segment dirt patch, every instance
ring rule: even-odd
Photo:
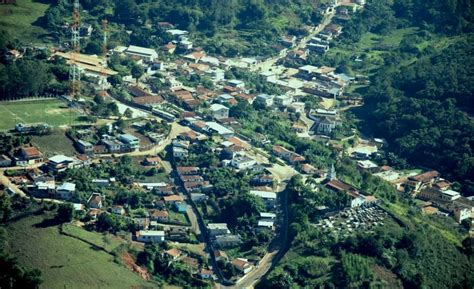
[[[134,272],[141,276],[144,280],[148,281],[150,280],[150,276],[147,270],[141,267],[136,264],[134,259],[128,252],[124,252],[121,257],[122,257],[122,260],[126,266],[127,267]]]

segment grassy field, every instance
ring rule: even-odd
[[[28,42],[36,42],[40,36],[46,34],[46,30],[38,26],[32,25],[36,20],[44,15],[49,6],[48,4],[44,4],[34,0],[17,0],[15,5],[0,5],[0,30],[6,30],[11,35],[18,38],[23,41]]]
[[[0,130],[5,130],[14,128],[15,124],[21,122],[26,124],[31,123],[36,123],[41,122],[46,123],[52,126],[68,125],[71,119],[73,124],[80,122],[78,113],[73,110],[70,116],[70,111],[64,102],[54,99],[47,99],[45,100],[24,101],[12,102],[4,102],[0,103]]]
[[[26,218],[7,226],[7,250],[18,258],[20,264],[28,267],[41,269],[43,281],[42,288],[153,288],[152,283],[147,283],[137,275],[121,265],[114,263],[112,256],[102,251],[95,250],[89,245],[79,240],[59,234],[58,226],[45,227],[40,225],[45,215]],[[73,232],[89,239],[97,239],[97,242],[101,242],[102,235],[98,234],[92,238],[90,235],[95,233],[80,231],[80,228],[67,228]]]
[[[40,150],[46,157],[50,157],[58,154],[71,155],[75,154],[75,150],[73,146],[73,142],[66,136],[64,130],[59,129],[51,131],[53,132],[50,135],[40,136],[33,136],[31,141],[33,145],[37,146]],[[54,139],[54,141],[50,140]]]

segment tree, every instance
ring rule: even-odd
[[[133,78],[135,78],[137,83],[139,82],[139,78],[144,74],[144,70],[142,66],[136,64],[132,66],[131,73]]]
[[[124,112],[124,116],[128,118],[132,118],[133,116],[133,111],[129,108],[127,108]]]
[[[96,41],[89,41],[85,48],[85,52],[88,54],[93,54],[98,55],[102,54],[102,47],[100,43]]]
[[[72,221],[72,220],[74,216],[74,209],[71,203],[65,203],[64,204],[60,204],[57,210],[57,212],[56,219],[62,223],[68,222]]]

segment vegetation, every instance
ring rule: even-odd
[[[408,164],[433,168],[438,170],[447,178],[461,183],[463,192],[467,195],[473,195],[474,169],[472,154],[474,126],[469,116],[474,111],[472,86],[474,82],[472,70],[473,15],[468,3],[464,1],[403,1],[370,1],[366,8],[347,22],[343,23],[344,33],[327,55],[318,59],[310,59],[310,63],[332,65],[355,74],[362,73],[370,75],[370,87],[363,86],[353,90],[350,94],[363,96],[365,104],[363,108],[356,111],[357,116],[363,120],[362,127],[365,133],[384,138],[389,142],[388,153],[385,158],[389,165],[403,168]]]
[[[34,123],[46,123],[52,126],[59,126],[69,124],[70,122],[77,123],[81,123],[81,119],[79,116],[78,112],[68,109],[65,103],[59,100],[47,100],[35,101],[27,101],[3,103],[0,107],[0,130],[13,129],[17,123],[31,124]],[[39,103],[42,107],[41,111],[37,109]]]
[[[65,236],[60,234],[57,226],[44,221],[54,217],[47,214],[24,218],[5,227],[6,233],[6,251],[15,254],[20,265],[41,270],[43,279],[42,288],[55,288],[59,287],[76,288],[92,288],[98,286],[105,288],[114,288],[140,286],[146,286],[146,282],[134,273],[114,262],[114,257],[107,253],[93,249],[90,245],[77,239]],[[33,288],[28,286],[20,288]]]
[[[0,29],[14,35],[24,41],[33,42],[37,42],[39,38],[46,35],[48,31],[36,24],[38,19],[44,16],[45,12],[49,7],[49,5],[40,1],[30,0],[17,0],[15,5],[0,5]]]
[[[121,1],[103,0],[98,3],[94,1],[81,1],[81,5],[88,13],[83,13],[83,21],[91,23],[97,30],[92,37],[91,42],[99,42],[101,30],[99,19],[106,18],[111,22],[111,43],[131,44],[150,47],[156,47],[168,43],[171,39],[157,23],[161,21],[167,21],[191,32],[200,46],[204,46],[209,52],[227,56],[234,56],[239,54],[266,55],[276,53],[280,35],[289,34],[300,36],[308,33],[301,26],[319,24],[321,17],[319,13],[315,8],[320,4],[309,0],[296,1],[290,3],[282,0],[269,2],[261,0],[234,0],[230,2],[197,0],[193,1],[141,1],[131,0]],[[61,28],[65,18],[70,18],[71,4],[60,1],[55,2],[47,11],[41,22],[46,27],[63,37],[67,35]],[[124,32],[124,26],[134,32],[130,35]],[[142,26],[147,23],[154,24],[146,28]],[[83,45],[87,48],[91,45]]]
[[[384,220],[384,226],[377,227],[374,232],[360,231],[346,238],[333,232],[324,232],[312,225],[318,218],[318,214],[314,208],[319,205],[324,204],[332,208],[337,207],[337,202],[329,202],[318,199],[324,196],[324,192],[315,193],[302,183],[299,177],[294,177],[287,186],[290,197],[290,226],[291,248],[281,262],[257,288],[285,288],[308,287],[315,288],[323,285],[330,288],[336,287],[353,288],[411,288],[470,288],[473,284],[472,252],[467,241],[462,246],[456,236],[454,242],[446,233],[452,230],[452,225],[436,222],[437,227],[431,226],[429,221],[417,222],[416,220],[422,217],[420,213],[411,209],[407,201],[396,202],[398,207],[405,208],[404,215],[409,214],[410,218],[403,218],[403,225],[389,219]],[[454,230],[462,231],[460,235],[466,235],[466,231],[459,227]],[[392,211],[397,217],[399,212]],[[321,264],[317,268],[314,264]]]

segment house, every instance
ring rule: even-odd
[[[408,180],[406,184],[406,188],[411,191],[416,193],[426,188],[430,188],[433,184],[437,183],[439,179],[439,172],[433,170],[431,171],[425,172],[408,178]]]
[[[257,175],[259,176],[255,176],[252,180],[252,183],[259,186],[273,186],[273,176],[271,175]]]
[[[173,157],[175,158],[182,159],[188,157],[189,153],[187,149],[181,147],[175,146],[172,147]]]
[[[369,160],[360,160],[356,162],[359,170],[368,172],[372,173],[377,171],[378,169],[378,165],[373,162]]]
[[[261,219],[266,220],[274,220],[276,219],[276,215],[275,213],[265,212],[260,212],[259,215]]]
[[[227,84],[232,87],[237,88],[244,89],[245,87],[245,82],[244,82],[240,80],[232,79],[234,80],[231,80],[227,81]]]
[[[101,209],[103,206],[103,198],[101,194],[97,193],[92,193],[87,202],[89,208]]]
[[[453,211],[453,213],[455,220],[459,223],[460,223],[464,220],[470,218],[472,218],[474,212],[473,207],[465,207],[461,206],[459,207],[455,207]]]
[[[333,178],[325,184],[326,187],[334,191],[339,193],[343,193],[347,195],[351,198],[351,201],[350,206],[352,207],[356,207],[360,206],[365,203],[365,201],[366,197],[364,195],[360,194],[358,190],[349,184],[346,183],[335,178]]]
[[[49,171],[55,173],[62,172],[66,170],[67,169],[72,168],[78,163],[72,158],[67,156],[61,155],[57,155],[48,159],[46,166],[48,170]]]
[[[200,193],[191,193],[191,200],[197,203],[202,202],[208,199],[209,198],[206,194]]]
[[[264,202],[267,209],[272,209],[276,206],[277,200],[277,194],[273,192],[264,191],[254,190],[250,190],[250,194],[258,197],[262,198]]]
[[[124,144],[116,140],[111,138],[112,139],[104,139],[100,141],[105,145],[105,146],[108,152],[111,153],[120,152]]]
[[[274,102],[274,97],[273,95],[263,94],[258,94],[254,101],[257,103],[261,104],[267,107],[272,106]]]
[[[251,168],[257,164],[256,160],[245,156],[237,156],[231,160],[230,165],[238,170],[243,170]]]
[[[284,107],[288,106],[293,102],[293,98],[291,96],[287,95],[281,95],[274,97],[274,104],[275,106]]]
[[[183,253],[179,250],[175,248],[171,248],[171,249],[164,251],[164,256],[168,257],[169,259],[174,260],[178,259],[182,254]]]
[[[146,157],[144,160],[144,164],[148,166],[158,166],[161,162],[161,158],[157,156],[153,156],[155,157]]]
[[[216,250],[215,249],[214,254],[216,261],[225,261],[227,262],[229,258],[225,252],[225,251],[220,250]]]
[[[43,162],[43,156],[41,152],[35,147],[25,147],[20,149],[21,160],[26,161],[25,165],[30,165]]]
[[[137,57],[144,60],[151,62],[155,61],[158,57],[158,53],[153,49],[130,45],[124,52],[125,54],[133,57]]]
[[[181,176],[180,177],[181,181],[185,183],[190,182],[203,182],[204,180],[204,178],[200,175],[183,175]]]
[[[228,228],[226,223],[209,223],[207,226],[207,227],[209,234],[211,237],[221,235],[226,235],[231,233],[229,229]]]
[[[231,137],[234,135],[234,131],[219,124],[215,122],[207,122],[206,121],[204,130],[211,134],[217,133],[217,134],[226,139]]]
[[[148,230],[150,226],[151,222],[149,218],[147,217],[137,217],[132,219],[135,225],[139,228],[137,229],[144,230]]]
[[[40,197],[49,197],[53,195],[56,191],[56,184],[54,180],[44,180],[35,182],[35,183],[36,188],[35,189],[34,195]]]
[[[229,116],[229,108],[221,104],[217,104],[217,103],[211,105],[210,109],[213,117],[216,119],[228,118]]]
[[[249,273],[253,268],[253,266],[249,263],[247,259],[239,258],[232,260],[232,264],[236,269],[237,270],[242,273],[245,274]]]
[[[239,236],[231,234],[226,234],[228,235],[219,235],[215,236],[214,243],[217,247],[222,248],[229,248],[237,246],[242,242]]]
[[[274,145],[272,149],[272,152],[278,157],[285,159],[289,158],[290,154],[291,156],[291,151],[279,145]]]
[[[136,238],[138,242],[149,243],[161,243],[161,242],[165,241],[165,232],[163,231],[139,230],[136,234]]]
[[[136,137],[130,134],[123,134],[119,136],[119,140],[126,144],[129,149],[134,150],[138,149],[140,146],[140,140]]]
[[[182,196],[176,195],[171,195],[169,196],[164,196],[163,199],[165,202],[165,203],[174,205],[174,204],[183,202],[184,200]]]
[[[123,206],[121,205],[114,205],[113,207],[112,205],[111,211],[113,214],[121,216],[125,214],[125,210]]]
[[[200,170],[200,168],[198,167],[177,167],[177,171],[180,176],[185,175],[192,175],[199,174]]]
[[[57,196],[62,199],[66,199],[67,200],[73,198],[75,193],[76,185],[73,183],[66,182],[61,185],[57,187],[56,192]]]
[[[199,275],[201,278],[202,279],[211,279],[212,277],[212,271],[211,271],[207,269],[202,268],[199,273]]]
[[[169,54],[173,54],[174,53],[176,49],[176,45],[170,42],[171,43],[166,44],[163,48],[163,50]]]
[[[169,215],[167,211],[163,210],[151,209],[153,210],[149,210],[149,216],[152,221],[163,222],[165,222],[169,220]]]
[[[188,229],[184,228],[172,227],[166,232],[166,238],[171,241],[182,242],[189,242],[189,238]]]
[[[1,156],[0,154],[0,167],[7,167],[12,165],[12,159],[7,156],[2,154]]]
[[[94,145],[86,141],[80,140],[79,139],[76,143],[76,146],[79,152],[82,153],[86,154],[93,153]]]
[[[258,220],[258,224],[257,225],[259,229],[268,229],[272,231],[275,229],[274,220],[268,219],[260,219],[262,220]]]
[[[311,175],[313,175],[317,173],[318,171],[315,167],[309,164],[303,164],[301,167],[301,171],[306,174]]]

